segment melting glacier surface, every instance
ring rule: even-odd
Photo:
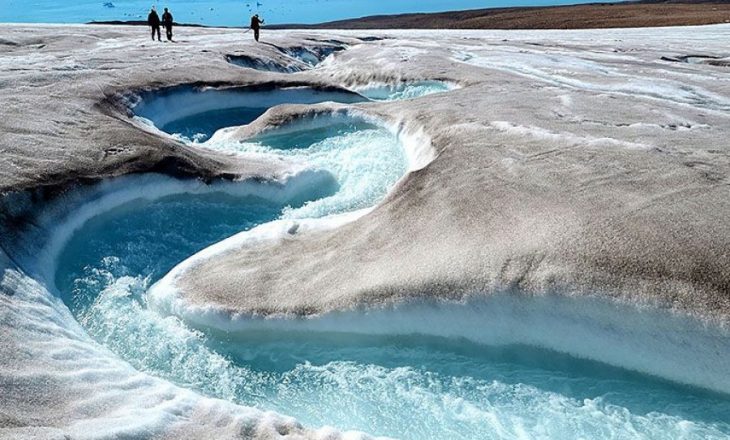
[[[512,48],[484,51],[480,48],[471,47],[466,50],[453,51],[453,60],[486,69],[491,69],[509,72],[561,88],[605,94],[618,94],[631,96],[640,99],[661,101],[667,104],[695,107],[725,115],[730,108],[730,101],[727,97],[708,90],[702,86],[679,80],[666,75],[653,75],[642,70],[638,70],[622,57],[614,54],[594,54],[592,59],[584,55],[579,55],[563,50],[516,50]],[[685,57],[688,62],[692,63],[693,57]]]
[[[119,184],[104,185],[54,224],[33,271],[33,252],[25,256],[30,273],[38,273],[52,292],[60,297],[91,339],[137,369],[210,397],[289,415],[312,427],[324,425],[402,439],[569,438],[665,438],[718,439],[730,437],[730,398],[726,395],[674,383],[646,375],[528,345],[506,343],[478,344],[465,338],[383,331],[370,334],[358,330],[358,321],[340,321],[340,326],[301,331],[286,325],[291,319],[270,320],[266,326],[228,333],[164,314],[149,306],[148,289],[178,263],[202,249],[232,235],[278,219],[315,219],[368,208],[379,202],[410,167],[399,136],[367,120],[338,115],[305,121],[243,141],[220,136],[205,147],[246,155],[259,155],[295,164],[298,171],[283,182],[252,182],[206,185],[201,183],[127,178]],[[395,309],[388,319],[392,323],[421,322],[431,316]],[[500,324],[517,329],[525,325],[518,314],[504,313]],[[438,312],[459,323],[459,307]],[[480,324],[488,332],[492,323],[487,320]],[[608,337],[612,331],[609,324],[603,328]]]
[[[312,104],[324,102],[352,103],[367,101],[363,96],[343,89],[325,89],[302,86],[277,88],[265,87],[241,87],[221,88],[184,86],[142,94],[132,108],[133,113],[139,118],[160,130],[178,137],[182,140],[202,142],[208,139],[219,129],[249,124],[272,107],[281,104]]]
[[[313,104],[326,102],[351,103],[374,101],[392,101],[416,98],[436,93],[441,93],[455,89],[457,85],[446,82],[433,80],[399,82],[394,84],[378,83],[355,87],[352,91],[345,89],[325,89],[302,86],[298,87],[266,88],[244,87],[223,88],[186,86],[145,93],[138,97],[131,110],[137,118],[159,130],[186,142],[202,143],[208,140],[219,130],[224,128],[247,125],[262,115],[271,107],[282,104]]]
[[[172,197],[118,208],[88,222],[73,238],[62,253],[56,283],[72,313],[92,337],[138,369],[207,395],[292,416],[308,426],[326,425],[397,438],[409,439],[546,437],[551,438],[728,438],[730,429],[726,416],[730,408],[728,397],[601,364],[523,345],[486,346],[455,338],[442,338],[419,335],[357,335],[346,326],[334,331],[289,331],[287,327],[231,333],[192,327],[177,318],[159,314],[147,304],[147,288],[180,259],[219,238],[276,217],[281,206],[254,197],[242,200],[219,195],[200,197]],[[396,314],[393,319],[407,320],[420,318]]]
[[[337,331],[291,331],[286,326],[232,333],[192,327],[175,317],[162,315],[147,306],[147,289],[176,263],[203,247],[229,235],[279,217],[285,203],[293,211],[306,207],[307,201],[336,194],[338,187],[325,178],[310,186],[307,191],[278,200],[223,191],[167,196],[152,200],[132,200],[92,218],[73,234],[59,255],[55,283],[65,303],[90,336],[136,368],[202,394],[289,415],[310,426],[326,425],[404,439],[545,437],[550,438],[728,438],[730,429],[726,416],[730,410],[730,400],[726,396],[675,384],[602,364],[524,345],[486,346],[463,339],[396,334],[364,335],[351,332],[346,326]],[[392,319],[420,319],[412,316],[395,314]]]

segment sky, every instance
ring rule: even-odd
[[[591,0],[399,0],[171,0],[164,1],[145,0],[0,0],[0,22],[84,23],[94,21],[146,19],[146,14],[153,4],[159,9],[169,7],[177,22],[230,26],[247,26],[251,13],[259,13],[268,24],[297,23],[313,23],[373,15],[415,12],[429,12],[511,6],[538,6],[584,2]]]

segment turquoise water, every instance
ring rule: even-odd
[[[371,207],[381,200],[400,177],[406,173],[407,161],[397,136],[386,130],[365,122],[335,120],[330,124],[309,126],[305,124],[299,128],[279,134],[275,132],[244,142],[226,142],[207,144],[208,148],[238,154],[244,153],[261,155],[301,163],[310,163],[331,173],[339,184],[338,193],[311,202],[298,209],[285,209],[282,218],[319,218],[327,215],[343,213]]]
[[[207,140],[214,133],[221,128],[248,124],[263,114],[268,108],[244,107],[221,110],[213,110],[185,117],[171,122],[158,128],[166,132],[177,134],[188,140],[203,141]]]
[[[138,369],[207,395],[289,415],[310,426],[327,425],[409,440],[546,438],[557,439],[600,438],[631,439],[718,439],[730,437],[730,398],[597,363],[525,346],[486,347],[462,340],[420,336],[364,336],[341,332],[261,330],[230,334],[191,327],[173,316],[162,316],[147,306],[147,289],[181,260],[213,243],[276,218],[316,218],[370,206],[378,202],[406,171],[406,158],[396,135],[365,121],[337,115],[306,120],[244,142],[223,141],[205,146],[233,153],[257,154],[307,165],[330,174],[332,183],[312,187],[287,200],[275,202],[257,196],[234,196],[221,187],[204,194],[173,195],[150,201],[134,200],[90,220],[77,230],[59,256],[55,282],[62,298],[90,336]]]
[[[417,12],[428,12],[510,6],[539,6],[576,3],[589,3],[585,0],[495,0],[491,1],[465,0],[450,1],[440,0],[398,0],[386,2],[376,2],[364,0],[186,0],[170,0],[166,2],[137,0],[81,0],[73,2],[66,2],[55,0],[35,0],[31,1],[3,0],[0,6],[0,22],[83,23],[93,21],[124,20],[138,20],[145,19],[151,5],[156,5],[159,9],[169,7],[173,13],[176,21],[209,25],[248,26],[250,15],[258,12],[268,24],[295,23],[313,23],[372,15]]]
[[[473,439],[500,438],[729,438],[730,399],[592,362],[522,346],[491,348],[456,340],[414,336],[370,337],[349,334],[264,331],[230,335],[189,328],[175,317],[162,316],[147,308],[146,289],[181,259],[209,244],[279,216],[283,206],[252,197],[241,198],[216,194],[203,196],[172,196],[153,202],[134,202],[91,220],[77,232],[60,257],[56,283],[70,309],[91,336],[138,369],[211,396],[290,415],[310,426],[326,425],[413,440],[454,438]],[[338,189],[334,187],[306,198],[320,197]]]
[[[394,85],[380,85],[358,88],[353,92],[345,90],[326,91],[305,87],[301,87],[264,91],[254,91],[246,89],[203,89],[181,88],[177,90],[165,90],[150,94],[140,101],[133,109],[134,113],[148,121],[163,131],[176,136],[184,141],[201,143],[210,139],[217,130],[249,124],[262,115],[272,106],[289,103],[312,104],[325,102],[354,103],[370,101],[391,101],[411,99],[450,90],[454,87],[441,81],[415,81],[398,83]],[[217,104],[226,103],[226,108],[215,108]]]

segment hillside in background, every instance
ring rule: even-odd
[[[395,15],[373,16],[310,25],[294,24],[267,26],[271,28],[344,29],[572,29],[595,28],[647,27],[714,24],[730,22],[730,1],[707,1],[665,2],[646,1],[642,2],[590,4],[547,7],[526,7],[485,9],[436,13],[418,13]]]

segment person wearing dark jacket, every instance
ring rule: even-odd
[[[265,22],[259,18],[258,14],[255,14],[255,15],[251,17],[251,22],[250,27],[252,30],[253,28],[255,41],[259,42],[259,38],[260,26]]]
[[[151,29],[152,40],[154,41],[156,32],[158,41],[161,41],[160,28],[160,19],[156,11],[154,6],[153,6],[148,16],[148,24]]]
[[[168,10],[166,7],[162,16],[162,24],[166,30],[166,36],[168,41],[172,41],[173,34],[172,30],[173,24],[173,18],[172,14]]]

